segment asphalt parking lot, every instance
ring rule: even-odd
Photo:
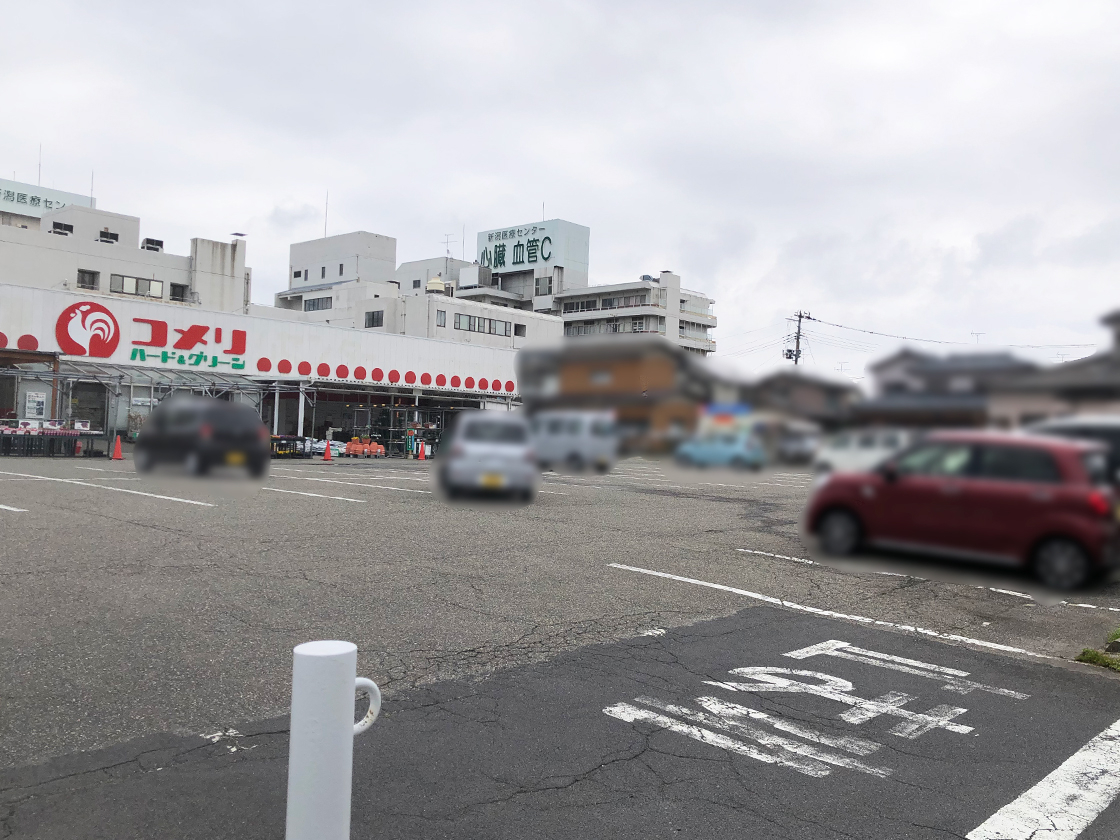
[[[1009,806],[1120,718],[1120,680],[1069,660],[1120,624],[1120,585],[1112,581],[1071,598],[1045,597],[1013,571],[972,574],[936,562],[869,557],[838,566],[822,564],[800,532],[800,517],[813,477],[796,469],[755,474],[679,473],[657,462],[629,459],[608,475],[547,475],[536,504],[517,507],[483,500],[449,504],[431,492],[430,463],[395,461],[277,462],[262,487],[237,478],[187,481],[170,471],[139,480],[128,461],[7,459],[0,463],[0,632],[3,702],[0,723],[0,836],[276,836],[282,825],[291,647],[314,638],[343,638],[359,645],[359,673],[377,680],[386,697],[385,714],[355,750],[354,824],[399,837],[603,834],[613,836],[739,836],[744,828],[772,836],[963,836]],[[785,667],[848,682],[828,695],[730,675],[734,669]],[[1066,837],[1116,837],[1120,824],[1112,808]],[[929,723],[903,708],[944,720],[911,739],[894,730]],[[827,642],[849,645],[798,659],[786,655]],[[1009,692],[946,689],[955,679]]]

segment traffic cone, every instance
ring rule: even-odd
[[[117,434],[111,460],[123,460],[120,436]]]
[[[326,444],[327,444],[324,452],[323,461],[328,462],[332,460],[331,447],[331,441],[327,439]]]
[[[426,445],[422,440],[418,442],[419,448],[419,460],[426,460],[426,456],[425,453],[426,449]]]

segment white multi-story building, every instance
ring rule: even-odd
[[[466,262],[447,257],[404,263],[394,269],[396,241],[392,238],[363,231],[291,245],[290,289],[276,294],[276,308],[254,306],[251,313],[267,317],[277,317],[490,347],[517,349],[527,344],[559,340],[563,332],[563,322],[553,314],[520,311],[458,295],[455,288],[460,278],[460,271],[472,267]]]
[[[0,282],[133,300],[142,299],[167,302],[211,311],[247,313],[249,306],[252,270],[245,266],[245,241],[238,240],[227,243],[198,238],[192,239],[190,256],[165,253],[162,240],[140,237],[140,218],[100,210],[75,202],[65,203],[60,197],[72,194],[43,191],[54,198],[37,195],[39,206],[19,206],[27,212],[39,212],[35,217],[3,212],[0,221]],[[7,187],[0,185],[0,207],[4,207]],[[37,188],[19,184],[29,191]]]
[[[658,277],[645,275],[633,282],[592,286],[562,291],[555,295],[555,306],[564,320],[564,334],[569,337],[618,333],[657,333],[688,351],[704,355],[714,352],[716,344],[708,332],[716,326],[716,318],[712,311],[714,301],[701,293],[682,288],[680,276],[664,270]]]

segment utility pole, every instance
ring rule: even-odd
[[[974,332],[969,333],[975,337],[976,345],[979,341],[979,337],[987,333],[982,332],[979,332],[973,331]]]
[[[787,348],[784,352],[785,359],[793,361],[795,366],[798,365],[801,354],[801,350],[800,346],[802,334],[802,319],[811,319],[810,313],[799,311],[796,313],[797,325],[795,335],[795,348],[791,350]]]

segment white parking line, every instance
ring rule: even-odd
[[[320,498],[360,503],[366,503],[366,500],[353,499],[345,497],[338,497],[306,492],[285,490],[277,488],[265,487],[261,489],[275,492]]]
[[[75,479],[68,479],[39,476],[0,471],[0,474],[64,483],[72,485],[88,487],[119,492],[200,506],[215,507],[210,503],[156,494],[116,487],[90,483]]]
[[[374,484],[343,481],[305,476],[276,476],[274,477],[292,480],[300,480],[313,481],[371,488],[378,489],[386,489],[401,492],[428,494],[430,495],[433,491],[407,488],[403,488]]]
[[[28,512],[28,509],[21,509],[14,507],[9,506],[0,504],[0,510],[3,510],[11,512]]]
[[[1001,809],[967,835],[967,840],[1075,840],[1120,793],[1120,721],[1117,721],[1086,744],[1043,780]]]
[[[620,564],[612,563],[610,567],[678,581],[732,593],[790,609],[828,617],[854,621],[864,624],[893,628],[950,641],[955,641],[1006,652],[1017,653],[1039,658],[1050,659],[1054,657],[1014,647],[958,635],[944,633],[915,626],[854,615],[803,605],[777,598],[737,588],[676,575],[668,573]]]

